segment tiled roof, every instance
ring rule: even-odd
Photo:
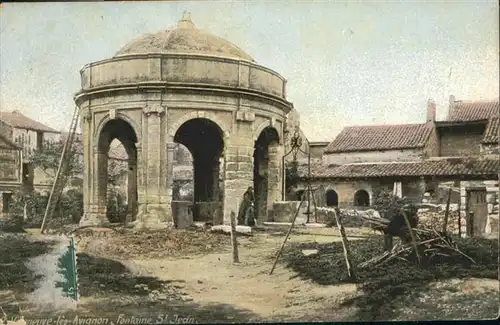
[[[498,117],[500,108],[499,101],[459,101],[452,104],[452,108],[450,112],[450,116],[448,116],[448,120],[453,121],[469,121],[487,119],[494,117]]]
[[[500,118],[496,117],[490,119],[487,126],[485,131],[484,134],[482,142],[484,144],[493,144],[498,143],[499,137],[499,119]]]
[[[343,129],[339,135],[325,148],[324,153],[334,153],[358,151],[391,150],[400,149],[411,149],[424,147],[429,136],[432,130],[431,126],[427,124],[404,124],[402,125],[357,126],[347,127]]]
[[[26,129],[30,130],[46,132],[51,133],[61,133],[52,128],[34,120],[20,113],[19,111],[7,112],[2,111],[0,114],[0,120],[5,122],[11,126],[15,128]]]
[[[455,176],[468,175],[472,176],[477,175],[497,175],[500,167],[500,161],[496,159],[453,158],[447,158],[447,159],[429,160],[417,162],[374,163],[368,164],[350,164],[333,166],[321,165],[317,165],[311,166],[311,176],[314,178],[326,178],[330,179],[339,178],[368,178],[391,177],[407,177],[430,176]],[[303,165],[299,167],[299,175],[307,177],[307,166]]]

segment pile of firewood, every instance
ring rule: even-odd
[[[419,219],[419,227],[433,229],[431,228],[442,229],[444,223],[446,211],[442,209],[424,209],[427,211],[419,211],[418,215]],[[459,227],[458,226],[458,211],[449,211],[447,227],[447,232],[454,234],[458,234]],[[465,225],[465,221],[461,224]]]
[[[380,265],[396,258],[408,261],[415,261],[420,265],[429,263],[438,258],[444,258],[459,255],[470,262],[475,263],[472,259],[460,251],[447,233],[437,231],[435,225],[429,226],[426,219],[423,225],[419,223],[418,209],[424,207],[428,208],[431,207],[420,204],[412,204],[408,202],[403,198],[398,198],[385,193],[382,193],[377,202],[379,204],[378,209],[380,216],[372,215],[363,215],[362,217],[365,221],[370,223],[372,229],[380,231],[384,233],[386,240],[386,251],[381,255],[373,258],[359,265],[360,268]],[[392,237],[398,237],[402,240],[393,247],[392,243]],[[441,223],[438,229],[442,229]]]
[[[416,259],[421,265],[431,263],[437,259],[458,256],[462,257],[474,264],[477,264],[473,259],[458,249],[456,243],[447,235],[434,229],[433,230],[425,229],[412,229],[415,240],[415,245],[407,243],[401,242],[396,244],[391,251],[387,251],[380,255],[360,264],[358,267],[363,268],[378,266],[388,262],[394,259],[398,259],[413,263]],[[418,247],[415,252],[415,246]]]

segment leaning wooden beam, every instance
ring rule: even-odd
[[[275,268],[279,258],[281,255],[284,248],[286,242],[292,230],[301,207],[305,199],[305,195],[306,191],[302,194],[302,198],[293,218],[292,222],[284,240],[280,249],[277,254],[272,268],[269,274],[272,275],[273,272]]]
[[[418,263],[419,267],[421,264],[421,260],[420,255],[418,251],[418,248],[412,228],[406,213],[407,212],[403,210],[402,213],[403,216],[410,235],[413,247],[414,248]]]
[[[339,219],[338,214],[339,209],[338,208],[333,210],[333,214],[338,228],[340,232],[344,252],[345,262],[346,260],[347,271],[350,278],[355,281],[356,280],[356,276],[353,264],[350,257],[350,253],[348,240],[343,226],[340,221],[340,217]]]

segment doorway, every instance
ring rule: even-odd
[[[485,230],[486,228],[488,211],[487,208],[486,192],[486,188],[482,187],[483,188],[473,188],[467,189],[466,203],[467,221],[466,230],[467,228],[467,235],[471,237],[476,236],[481,236],[485,234]]]

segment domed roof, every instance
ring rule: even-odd
[[[216,56],[244,60],[254,62],[253,58],[240,49],[236,46],[225,40],[216,36],[203,32],[195,28],[194,24],[191,20],[189,13],[185,12],[182,18],[178,23],[177,28],[163,31],[151,34],[146,34],[124,46],[114,57],[135,54],[151,54],[155,53],[168,54],[174,54],[178,53],[189,54],[198,54]]]

